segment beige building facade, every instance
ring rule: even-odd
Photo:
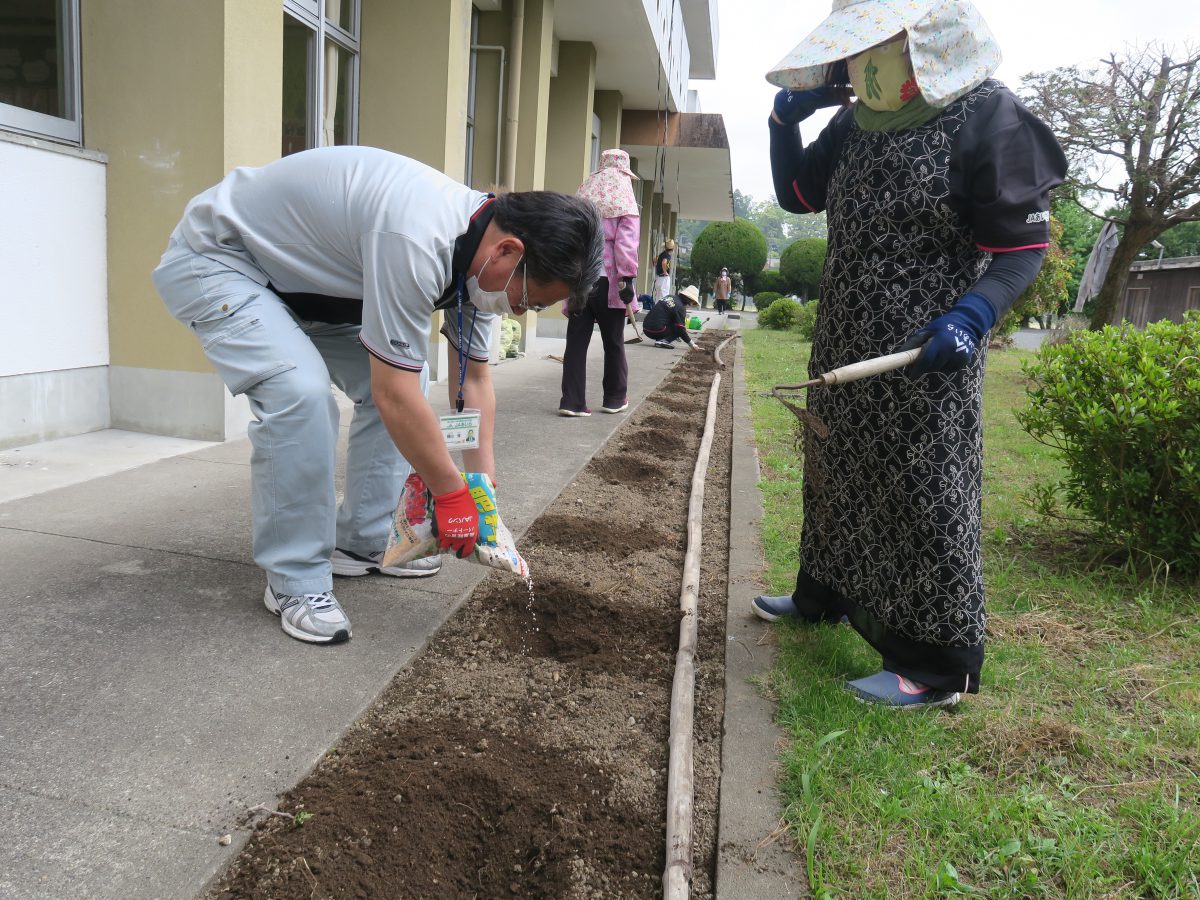
[[[643,291],[650,283],[654,256],[679,217],[732,218],[729,151],[720,115],[699,113],[687,80],[714,77],[718,32],[715,0],[282,0],[84,0],[11,0],[0,6],[0,189],[8,200],[0,231],[5,289],[0,296],[10,326],[0,336],[0,448],[109,427],[214,441],[242,435],[249,408],[220,384],[193,337],[166,313],[148,277],[187,201],[238,166],[255,166],[310,147],[356,142],[412,156],[474,187],[575,191],[607,147],[627,148],[641,176]],[[524,337],[564,333],[559,312],[524,316]],[[433,328],[432,377],[445,378],[446,347]]]

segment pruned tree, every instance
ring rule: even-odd
[[[694,275],[703,290],[711,290],[712,280],[722,267],[728,268],[736,289],[741,290],[742,276],[755,276],[763,269],[767,258],[767,242],[760,229],[746,219],[736,218],[731,222],[715,222],[708,224],[697,237],[693,246],[690,261]]]
[[[788,290],[799,295],[804,300],[817,293],[828,247],[828,240],[821,238],[801,238],[786,248],[781,257],[780,269]]]
[[[1151,45],[1130,50],[1125,57],[1109,56],[1098,69],[1063,68],[1026,76],[1023,97],[1028,107],[1054,130],[1071,164],[1070,181],[1078,191],[1113,198],[1104,205],[1116,205],[1121,211],[1109,217],[1121,227],[1121,237],[1095,305],[1090,327],[1094,329],[1113,322],[1131,265],[1141,248],[1175,225],[1200,219],[1200,49],[1185,48],[1182,59],[1175,59],[1170,48]]]

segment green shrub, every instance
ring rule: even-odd
[[[754,295],[753,300],[756,308],[759,312],[763,311],[773,303],[782,297],[781,293],[774,291],[762,291]]]
[[[802,238],[789,245],[780,256],[780,271],[789,290],[803,297],[816,293],[823,269],[828,243],[824,238]]]
[[[782,296],[786,293],[786,283],[781,273],[777,270],[770,270],[764,269],[753,278],[753,293],[766,292],[775,292]]]
[[[1103,330],[1074,332],[1061,342],[1043,346],[1035,362],[1025,365],[1025,373],[1031,380],[1027,406],[1016,416],[1029,435],[1060,452],[1067,471],[1063,481],[1036,489],[1043,512],[1053,513],[1060,497],[1098,525],[1102,537],[1121,545],[1135,564],[1148,558],[1165,562],[1188,573],[1200,569],[1200,313],[1191,312],[1183,325],[1162,321],[1142,329],[1108,326]]]
[[[805,303],[800,304],[795,323],[791,329],[800,334],[803,340],[811,342],[815,333],[818,305],[818,300],[814,299]]]
[[[787,297],[776,300],[758,314],[758,323],[760,327],[777,330],[790,330],[795,326],[801,307],[799,303]]]

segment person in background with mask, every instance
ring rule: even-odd
[[[604,354],[602,413],[617,414],[627,410],[628,368],[623,337],[625,325],[639,309],[633,285],[639,266],[640,215],[631,183],[637,176],[632,172],[628,152],[611,148],[601,153],[598,169],[589,175],[577,192],[578,197],[593,204],[603,219],[604,268],[584,307],[568,314],[567,331],[558,415],[566,417],[584,417],[592,415],[586,404],[586,380],[587,352],[594,328],[599,325]]]
[[[671,296],[672,255],[676,248],[676,242],[672,239],[666,239],[664,248],[657,257],[655,268],[654,297],[655,302]]]
[[[1002,58],[991,31],[968,0],[836,0],[833,12],[767,76],[780,90],[769,119],[772,170],[778,201],[787,212],[827,212],[829,241],[809,370],[811,375],[902,349],[925,348],[908,370],[808,392],[808,411],[829,427],[828,437],[809,434],[805,456],[804,525],[795,590],[791,596],[753,598],[753,611],[767,620],[788,616],[833,623],[843,617],[882,655],[882,671],[846,684],[858,699],[893,707],[946,706],[979,689],[986,623],[981,563],[982,391],[987,332],[1037,274],[1050,239],[1050,190],[1064,180],[1067,162],[1053,135],[1005,86],[990,78]],[[858,102],[842,107],[813,143],[803,147],[797,124],[822,107],[847,104],[851,86]]]
[[[257,168],[238,168],[189,203],[152,278],[170,313],[195,333],[212,365],[232,393],[247,395],[255,420],[250,425],[254,559],[267,575],[264,603],[291,637],[311,643],[337,643],[351,638],[351,623],[332,592],[332,575],[378,572],[392,513],[411,464],[434,495],[435,518],[442,548],[464,556],[472,550],[480,533],[476,508],[425,395],[426,357],[434,312],[444,311],[444,333],[457,363],[449,383],[451,402],[480,410],[479,448],[462,452],[466,468],[495,477],[493,438],[495,402],[487,359],[494,318],[543,308],[560,301],[580,306],[601,272],[602,230],[593,206],[566,195],[540,191],[494,196],[471,190],[417,161],[371,147],[341,146],[303,151]],[[344,501],[336,506],[334,478],[339,416],[331,381],[353,400]]]
[[[720,273],[714,284],[714,293],[715,307],[718,314],[722,314],[727,311],[732,291],[732,282],[727,269],[723,267],[720,271]]]

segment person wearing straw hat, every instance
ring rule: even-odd
[[[666,298],[671,295],[672,255],[676,248],[676,242],[669,238],[665,241],[663,249],[657,257],[655,267],[654,298],[655,302]]]
[[[599,326],[604,352],[602,412],[615,414],[627,410],[628,368],[623,339],[625,324],[639,308],[632,285],[638,273],[640,230],[640,215],[631,182],[639,177],[632,172],[628,152],[612,148],[601,153],[598,169],[588,176],[577,192],[578,197],[591,201],[599,209],[604,231],[604,274],[595,285],[584,308],[568,316],[566,347],[564,357],[559,416],[584,417],[592,415],[586,404],[586,374],[587,352],[594,326]]]
[[[643,323],[643,331],[646,336],[654,341],[654,346],[663,349],[672,349],[674,341],[682,339],[690,349],[696,349],[696,345],[692,342],[686,326],[686,306],[699,306],[699,292],[697,288],[689,285],[678,291],[674,297],[665,298],[655,305]]]
[[[846,683],[858,699],[898,707],[951,705],[979,689],[986,623],[980,549],[982,474],[982,387],[987,333],[1036,275],[1049,242],[1050,190],[1065,179],[1066,159],[1050,131],[992,76],[1002,59],[993,34],[968,0],[834,0],[832,13],[766,76],[779,90],[769,120],[773,177],[779,202],[788,212],[827,212],[829,240],[810,364],[811,375],[902,349],[925,348],[908,370],[809,392],[808,410],[828,427],[828,436],[806,436],[804,523],[795,591],[788,597],[754,597],[752,609],[765,620],[795,615],[811,622],[848,620],[883,657],[881,672]],[[817,109],[842,106],[813,143],[803,147],[797,125]]]

